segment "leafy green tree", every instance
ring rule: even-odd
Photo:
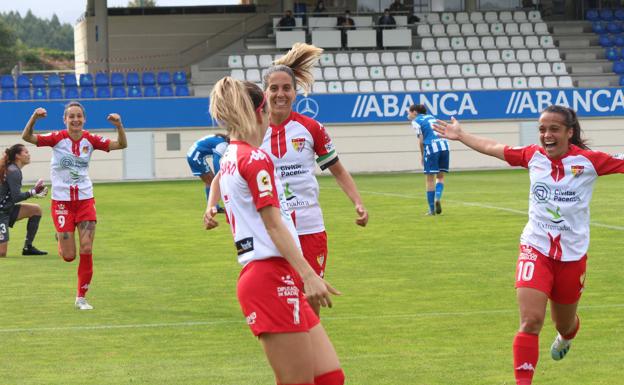
[[[15,35],[9,26],[2,20],[0,20],[0,73],[9,73],[17,61],[16,58],[16,47],[17,39]]]
[[[142,7],[140,8],[149,7],[157,7],[156,0],[130,0],[128,3],[128,7],[134,8],[135,7]]]

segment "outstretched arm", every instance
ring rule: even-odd
[[[207,203],[207,207],[204,216],[204,223],[207,230],[213,229],[218,226],[218,222],[214,218],[218,212],[216,207],[219,201],[220,194],[220,173],[217,173],[213,179],[211,183],[210,191]]]
[[[497,142],[495,140],[474,135],[464,131],[461,127],[459,121],[452,117],[450,123],[438,119],[436,124],[431,125],[437,133],[442,137],[451,140],[459,141],[472,149],[484,154],[492,156],[505,161],[504,153],[505,145]]]
[[[328,167],[335,178],[337,183],[353,203],[358,217],[356,220],[356,224],[365,227],[368,221],[368,213],[364,206],[355,182],[349,173],[344,167],[339,160],[332,165]]]
[[[120,115],[115,113],[112,113],[107,116],[107,120],[113,124],[117,130],[117,140],[109,142],[109,150],[116,150],[123,149],[127,147],[127,141],[124,127],[123,126]]]
[[[34,110],[34,111],[23,130],[22,135],[22,139],[27,142],[33,144],[37,145],[38,140],[36,135],[33,134],[35,122],[39,119],[47,116],[47,111],[43,108],[38,108]]]

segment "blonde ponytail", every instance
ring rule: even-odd
[[[268,79],[272,73],[281,71],[289,74],[293,80],[293,85],[301,87],[305,96],[309,93],[314,82],[314,77],[311,69],[316,65],[324,49],[315,46],[303,43],[295,43],[289,51],[281,58],[274,61],[274,65],[268,69],[263,78],[265,90],[268,85]]]
[[[215,85],[210,95],[210,112],[212,116],[216,121],[218,125],[226,129],[229,134],[243,140],[249,139],[256,128],[255,111],[253,104],[245,85],[240,81],[231,77],[227,76],[218,81]]]

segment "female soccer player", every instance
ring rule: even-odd
[[[340,187],[354,204],[357,216],[356,223],[361,226],[366,226],[368,219],[368,213],[363,204],[355,182],[340,161],[330,137],[322,124],[293,110],[298,84],[306,93],[310,88],[314,80],[311,69],[318,60],[323,50],[314,46],[301,43],[296,43],[289,52],[268,69],[263,79],[265,92],[269,103],[270,119],[270,126],[264,138],[261,148],[270,154],[275,165],[278,177],[284,185],[288,207],[294,210],[294,220],[304,255],[317,274],[323,277],[327,261],[327,240],[322,213],[319,203],[319,186],[315,174],[316,163],[322,170],[329,169]]]
[[[218,123],[226,128],[231,138],[230,144],[221,161],[219,188],[231,228],[240,264],[244,266],[238,279],[237,294],[242,310],[252,331],[260,340],[279,385],[343,385],[344,374],[333,346],[308,301],[319,306],[331,306],[330,294],[339,293],[317,275],[303,257],[298,246],[297,234],[286,202],[285,191],[276,175],[272,160],[268,154],[259,148],[269,124],[266,100],[262,90],[253,83],[244,83],[226,76],[216,84],[210,96],[210,112]],[[214,210],[206,214],[206,223],[215,225]]]
[[[22,168],[30,163],[30,155],[28,149],[22,144],[16,144],[5,150],[4,155],[0,161],[0,257],[6,257],[9,238],[9,227],[13,227],[15,222],[24,218],[28,218],[26,239],[22,251],[22,255],[46,255],[47,252],[39,250],[32,245],[37,232],[42,212],[39,204],[17,203],[32,197],[41,198],[46,196],[48,191],[41,179],[37,181],[34,187],[26,192],[21,192],[22,182]]]
[[[193,143],[187,153],[187,161],[194,176],[198,176],[203,181],[205,185],[206,198],[208,199],[210,191],[210,186],[213,179],[219,170],[219,162],[225,151],[229,142],[229,138],[225,135],[219,134],[205,136]],[[212,157],[212,171],[206,160],[208,156]]]
[[[520,248],[516,272],[517,297],[520,311],[520,327],[513,343],[515,377],[517,385],[530,385],[537,365],[539,348],[538,337],[543,325],[547,303],[550,298],[551,314],[558,334],[551,347],[551,357],[556,360],[562,360],[570,349],[571,341],[576,335],[580,326],[577,308],[584,286],[587,252],[589,245],[589,206],[597,176],[624,172],[624,161],[602,152],[588,150],[582,135],[581,128],[575,112],[567,107],[553,105],[542,111],[539,120],[539,136],[540,144],[523,147],[509,147],[490,139],[476,136],[464,131],[454,117],[450,123],[440,121],[433,127],[441,136],[453,140],[457,140],[476,151],[507,161],[510,165],[528,168],[531,184],[529,211],[529,220],[520,238]]]
[[[93,186],[88,174],[89,161],[94,150],[110,151],[123,149],[127,147],[126,135],[119,115],[115,113],[108,115],[107,120],[115,126],[117,131],[117,140],[115,141],[90,133],[84,129],[86,118],[84,108],[80,103],[72,101],[66,105],[63,119],[66,126],[65,130],[44,134],[33,135],[33,131],[36,121],[47,116],[47,111],[41,107],[35,110],[24,128],[22,137],[25,141],[41,147],[48,146],[53,148],[51,163],[52,198],[51,213],[57,233],[59,255],[68,263],[76,258],[76,248],[74,234],[76,226],[78,227],[80,260],[78,268],[78,286],[75,307],[81,310],[90,310],[94,308],[84,299],[90,285],[93,272],[92,249],[97,220],[96,216]]]

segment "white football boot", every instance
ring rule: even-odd
[[[555,360],[560,360],[564,358],[570,349],[571,345],[571,340],[565,340],[559,333],[551,346],[551,357]]]
[[[75,306],[76,309],[81,310],[92,310],[93,308],[93,306],[92,306],[87,302],[85,297],[76,297]]]

